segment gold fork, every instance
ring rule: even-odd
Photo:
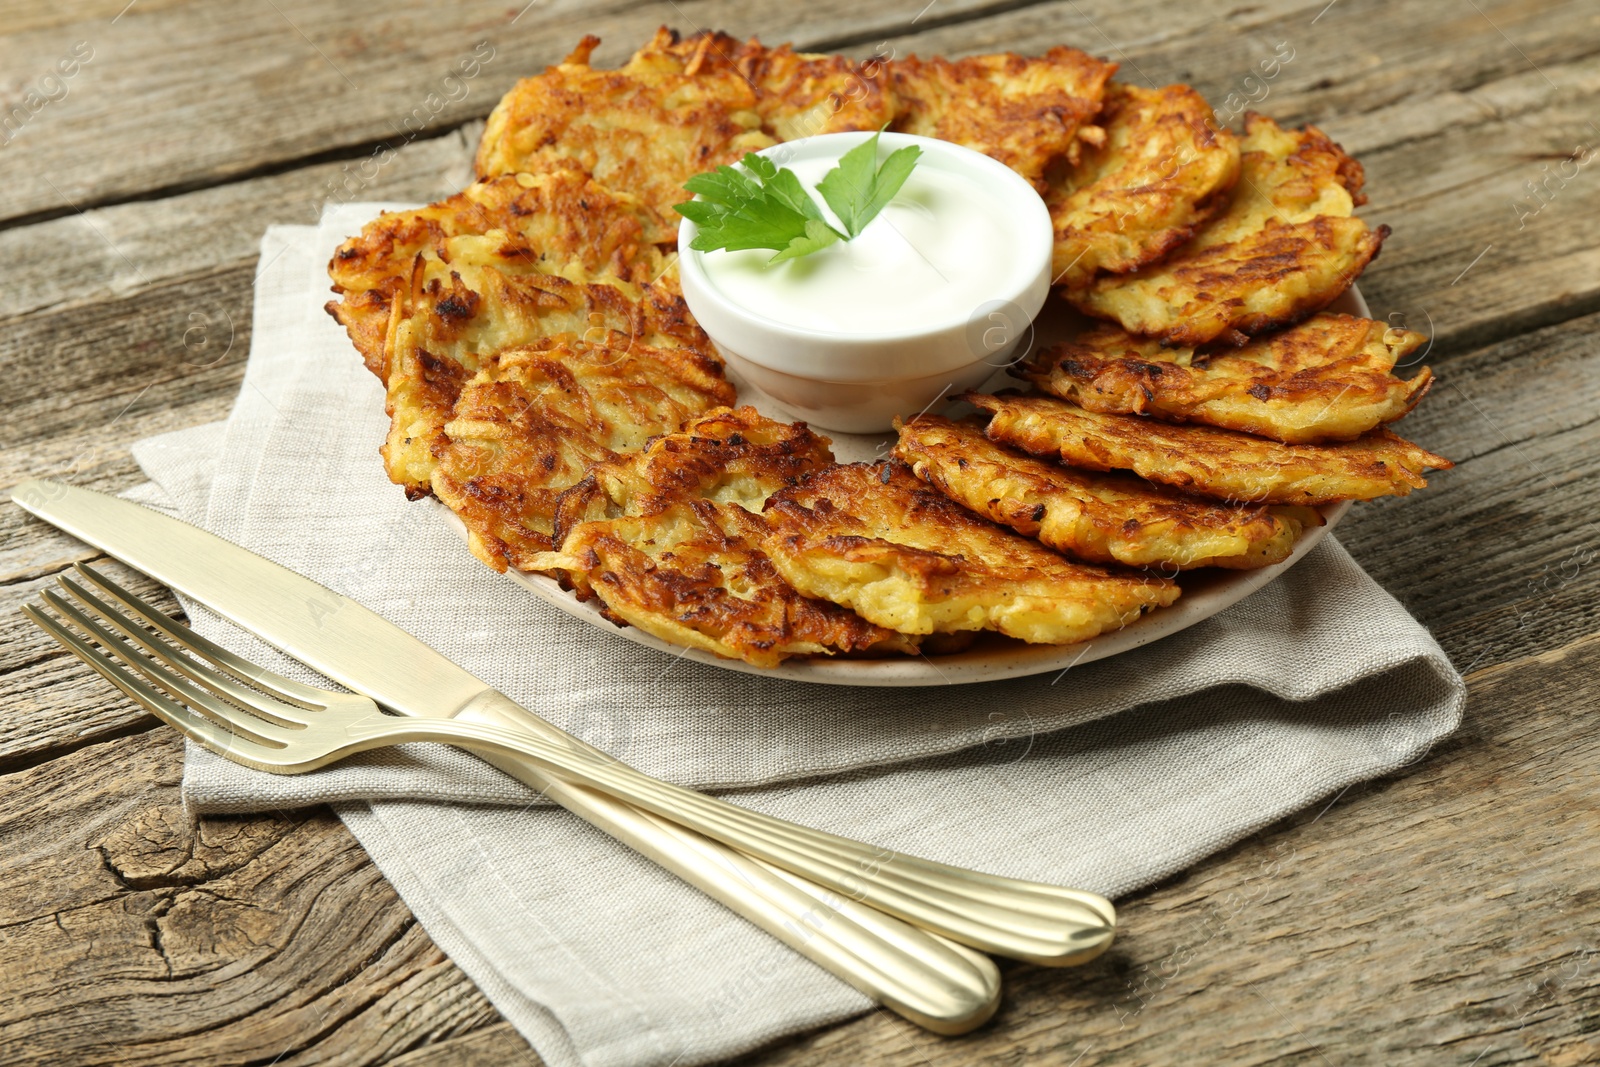
[[[367,697],[308,686],[281,676],[213,644],[95,572],[79,566],[78,572],[119,604],[120,609],[67,576],[59,580],[72,597],[117,631],[107,628],[52,590],[41,593],[44,600],[71,628],[32,605],[22,607],[26,615],[123,692],[189,738],[236,763],[274,773],[305,773],[362,751],[408,742],[431,741],[531,758],[557,777],[592,788],[668,819],[907,922],[983,951],[1055,966],[1083,962],[1101,953],[1114,937],[1114,912],[1109,902],[1095,894],[967,870],[884,849],[754,812],[650,777],[623,764],[519,732],[477,723],[390,716]]]

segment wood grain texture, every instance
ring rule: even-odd
[[[1430,487],[1405,498],[1388,498],[1354,508],[1336,533],[1367,570],[1432,630],[1459,667],[1473,669],[1544,651],[1600,631],[1600,529],[1587,495],[1600,460],[1600,351],[1595,342],[1600,316],[1591,315],[1458,355],[1438,364],[1440,379],[1430,396],[1397,429],[1458,461],[1455,469],[1430,475]]]
[[[1599,460],[1600,166],[1571,160],[1600,139],[1600,12],[1586,0],[1475,0],[1470,4],[1201,0],[996,0],[922,5],[539,2],[514,19],[521,4],[263,5],[195,0],[99,0],[79,5],[14,4],[0,28],[0,117],[78,40],[91,41],[95,58],[0,147],[0,260],[9,265],[0,303],[0,489],[42,472],[111,491],[142,481],[127,446],[142,436],[223,417],[240,385],[260,231],[269,224],[310,222],[326,199],[435,199],[464,182],[480,118],[515,78],[559,57],[585,31],[606,36],[597,60],[613,63],[661,22],[857,52],[953,54],[1073,43],[1122,62],[1126,81],[1190,81],[1226,110],[1231,93],[1282,120],[1319,122],[1367,165],[1370,216],[1397,231],[1361,285],[1377,314],[1430,333],[1439,385],[1402,431],[1460,461],[1422,493],[1355,508],[1338,535],[1472,674],[1467,726],[1398,776],[1356,787],[1122,903],[1125,936],[1106,960],[1076,972],[1009,966],[1006,1005],[996,1023],[968,1039],[936,1039],[883,1012],[746,1057],[744,1064],[1586,1063],[1600,1061],[1600,930],[1596,918],[1596,745],[1585,716],[1600,695],[1600,545],[1585,488]],[[177,794],[177,743],[30,629],[13,610],[69,564],[97,554],[0,504],[0,1062],[535,1064],[538,1058],[431,942],[327,811],[188,822]],[[439,93],[452,66],[486,40],[495,53],[461,94]],[[1283,41],[1295,54],[1275,79],[1245,80]],[[368,180],[361,167],[380,143],[404,146]]]
[[[145,0],[112,22],[103,8],[88,16],[63,5],[57,17],[23,19],[24,28],[0,36],[0,68],[17,81],[5,104],[13,107],[82,43],[93,56],[65,84],[65,95],[34,110],[0,152],[0,183],[8,189],[0,221],[59,215],[157,191],[172,193],[331,158],[362,159],[380,145],[398,147],[483,117],[516,79],[560,60],[588,32],[605,38],[595,62],[616,65],[663,23],[685,29],[719,26],[812,45],[881,39],[911,25],[918,6],[856,4],[840,0],[750,6],[730,0],[590,4],[581,2],[326,4],[311,0],[151,3]],[[943,0],[933,25],[996,5],[970,0]]]
[[[1355,787],[1319,811],[1304,812],[1119,905],[1125,933],[1105,959],[1075,971],[1007,966],[1007,1001],[995,1023],[966,1039],[935,1039],[882,1012],[744,1059],[741,1064],[1050,1064],[1338,1062],[1508,1064],[1542,1054],[1545,1062],[1580,1064],[1595,1054],[1596,993],[1600,991],[1600,908],[1592,875],[1600,742],[1573,708],[1600,700],[1600,638],[1592,638],[1473,674],[1468,725],[1396,777]],[[9,778],[4,804],[9,846],[0,862],[0,918],[15,965],[0,980],[0,1062],[19,1062],[46,1049],[83,1063],[324,1062],[383,1063],[423,1040],[465,1034],[397,1062],[463,1064],[536,1062],[509,1027],[476,1028],[493,1015],[463,976],[437,954],[340,825],[322,813],[187,822],[177,795],[180,749],[169,733],[154,731],[77,751]]]
[[[103,682],[17,611],[21,604],[35,599],[41,589],[55,585],[53,577],[37,577],[0,587],[0,645],[5,651],[0,677],[0,706],[6,709],[0,720],[0,773],[15,772],[92,743],[152,728],[156,721]],[[182,615],[171,593],[148,579],[108,561],[98,562],[107,573],[181,619]],[[99,554],[85,550],[84,559],[97,559]]]
[[[248,818],[209,818],[191,824],[178,793],[182,750],[177,734],[161,729],[80,750],[8,777],[5,798],[7,838],[0,909],[8,962],[0,988],[0,1063],[69,1062],[77,1064],[378,1062],[432,1038],[473,1029],[495,1017],[482,995],[436,949],[342,825],[324,810]]]

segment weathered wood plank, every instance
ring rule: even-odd
[[[88,16],[61,5],[56,16],[0,36],[0,70],[8,71],[3,110],[23,105],[22,120],[0,152],[0,182],[7,190],[0,221],[60,213],[148,194],[195,188],[333,155],[359,160],[383,142],[395,146],[483,117],[516,79],[557,61],[587,32],[606,38],[595,62],[616,64],[664,23],[690,29],[717,26],[800,42],[877,39],[905,28],[917,18],[917,4],[886,7],[827,0],[801,5],[714,0],[684,5],[667,0],[641,3],[410,3],[384,6],[323,4],[307,1],[151,4],[146,0],[115,20],[103,8]],[[933,19],[942,21],[996,6],[978,0],[946,0]],[[90,58],[56,88],[56,62],[72,60],[80,42]]]
[[[84,749],[7,778],[0,804],[7,838],[1,883],[0,1047],[7,1062],[68,1062],[83,1064],[382,1062],[428,1040],[474,1030],[496,1016],[479,991],[439,952],[344,828],[326,810],[251,818],[207,818],[191,825],[178,794],[182,749],[176,734],[163,729]]]
[[[9,414],[0,455],[0,488],[37,475],[69,476],[79,484],[114,492],[144,479],[128,454],[128,444],[149,435],[225,417],[237,392],[249,343],[251,292],[261,234],[270,224],[314,222],[332,184],[346,180],[345,164],[331,163],[162,200],[125,204],[0,233],[0,261],[27,265],[11,274],[0,296],[0,336],[7,338],[0,360],[0,395]],[[393,165],[359,187],[340,187],[339,197],[424,201],[448,194],[468,179],[476,125],[444,137],[407,146]],[[4,505],[0,510],[0,585],[51,572],[84,555],[83,547]]]
[[[881,1013],[746,1059],[744,1063],[956,1064],[1009,1061],[1048,1064],[1307,1061],[1431,1063],[1446,1054],[1498,1065],[1541,1054],[1551,1062],[1580,1062],[1591,1036],[1600,977],[1600,921],[1591,877],[1600,816],[1593,803],[1600,743],[1572,709],[1600,698],[1600,637],[1474,674],[1468,725],[1400,777],[1353,789],[1321,811],[1307,811],[1121,905],[1125,933],[1106,960],[1078,970],[1007,967],[1008,998],[996,1023],[967,1039],[939,1040]],[[0,925],[7,931],[0,981],[0,1032],[18,1056],[37,1049],[84,1063],[177,1063],[204,1059],[376,1063],[437,1035],[471,1033],[438,1061],[421,1052],[400,1062],[490,1063],[529,1058],[507,1027],[476,1030],[493,1015],[460,973],[441,959],[339,825],[322,813],[186,822],[176,794],[179,748],[171,734],[157,731],[89,748],[9,778],[0,810],[11,844],[0,859]]]
[[[1600,464],[1600,353],[1593,342],[1600,316],[1591,315],[1453,357],[1440,368],[1441,379],[1431,394],[1397,429],[1458,461],[1456,469],[1430,474],[1428,490],[1355,506],[1337,534],[1364,567],[1432,629],[1460,667],[1485,666],[1557,647],[1600,629],[1600,535],[1590,497],[1592,473]]]
[[[307,165],[281,173],[155,200],[130,202],[0,232],[0,261],[17,265],[0,295],[0,319],[64,307],[98,308],[105,299],[138,292],[175,279],[191,277],[255,259],[264,229],[273,224],[316,224],[325,204],[363,200],[410,200],[424,202],[450,195],[471,181],[471,160],[483,125],[471,123],[446,135],[405,146],[389,164],[368,176],[358,165],[342,162]]]
[[[155,726],[154,719],[105,683],[17,610],[24,603],[37,600],[38,592],[56,585],[53,577],[39,576],[0,587],[0,708],[0,774],[8,773],[84,746]],[[148,578],[86,548],[80,554],[112,578],[175,617],[184,618],[171,592]]]
[[[925,1035],[882,1013],[736,1061],[746,1067],[825,1062],[876,1066],[1008,1063],[1087,1067],[1133,1063],[1579,1064],[1600,1055],[1595,1033],[1600,1001],[1600,916],[1593,877],[1600,820],[1593,799],[1600,784],[1600,741],[1575,709],[1600,701],[1600,639],[1590,638],[1537,657],[1476,673],[1466,727],[1400,776],[1353,789],[1321,811],[1307,811],[1131,900],[1118,902],[1124,935],[1104,960],[1079,970],[1007,969],[1007,999],[993,1025],[954,1042]]]
[[[1283,0],[1255,4],[1211,3],[1172,5],[1153,0],[1113,3],[1053,0],[951,26],[917,30],[888,38],[897,54],[962,54],[992,51],[1038,52],[1052,44],[1067,43],[1120,62],[1119,80],[1153,86],[1177,82],[1193,84],[1228,118],[1251,106],[1289,121],[1326,123],[1438,96],[1448,98],[1532,70],[1546,70],[1594,55],[1595,11],[1581,0],[1485,1],[1470,5],[1390,4],[1381,8],[1348,0]],[[1261,61],[1273,57],[1280,41],[1294,53],[1269,77],[1262,77]]]
[[[543,1062],[509,1023],[498,1022],[457,1037],[452,1037],[430,1044],[389,1061],[389,1067],[536,1067]]]

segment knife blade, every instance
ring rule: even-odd
[[[214,534],[129,501],[50,480],[33,479],[16,486],[11,499],[23,509],[201,604],[341,685],[401,714],[475,721],[526,731],[588,752],[598,751],[525,709],[409,633],[351,599]],[[594,790],[546,776],[532,764],[507,755],[488,761],[670,870],[872,998],[933,1032],[964,1034],[987,1020],[999,1004],[999,974],[988,957],[836,894]]]

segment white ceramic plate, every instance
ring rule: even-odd
[[[984,682],[1063,670],[1140,647],[1182,630],[1233,605],[1277,578],[1310,551],[1350,509],[1349,501],[1322,507],[1325,525],[1303,531],[1289,559],[1270,567],[1245,571],[1207,570],[1183,573],[1177,578],[1184,592],[1173,605],[1150,612],[1123,628],[1071,646],[1030,645],[994,634],[983,634],[970,648],[955,654],[909,658],[859,659],[796,658],[770,669],[671,644],[633,627],[619,627],[604,618],[594,602],[582,603],[547,576],[510,571],[506,575],[538,598],[625,641],[730,670],[820,684],[904,687]],[[1051,343],[1071,334],[1080,323],[1061,300],[1052,298],[1035,326],[1036,336],[1017,353]],[[823,432],[833,440],[834,453],[840,462],[882,459],[894,435],[849,435]],[[795,417],[766,395],[732,375],[741,400],[770,417],[791,421]],[[1371,314],[1358,291],[1353,287],[1327,310],[1366,317]],[[984,387],[989,390],[1017,386],[1001,369]],[[467,531],[459,519],[440,504],[436,506],[466,542]]]

